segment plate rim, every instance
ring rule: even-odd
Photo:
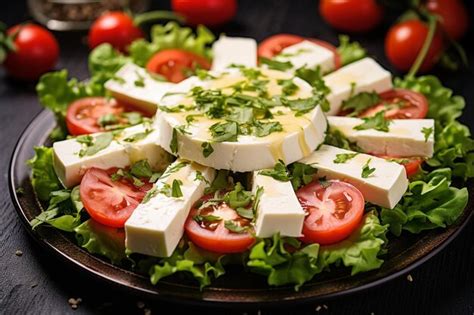
[[[467,205],[463,212],[470,211],[465,218],[453,232],[436,247],[403,268],[380,278],[357,286],[326,294],[314,296],[295,297],[275,300],[267,299],[257,300],[233,299],[225,301],[212,295],[202,298],[176,296],[160,293],[155,285],[156,290],[151,290],[138,285],[132,285],[121,280],[101,273],[100,270],[95,270],[86,264],[72,257],[55,246],[50,242],[31,229],[28,219],[16,192],[15,173],[15,167],[18,162],[18,156],[32,129],[40,123],[42,119],[47,119],[49,115],[53,115],[47,109],[43,109],[33,117],[21,133],[14,146],[8,166],[8,183],[10,196],[16,212],[29,235],[42,247],[54,253],[56,257],[78,270],[85,271],[88,276],[97,280],[104,281],[122,291],[131,291],[135,295],[144,295],[153,299],[164,299],[174,302],[182,302],[192,305],[221,306],[227,307],[252,306],[269,306],[276,303],[280,304],[301,304],[349,295],[369,289],[391,281],[415,269],[445,249],[459,234],[466,227],[473,215],[473,209],[469,210]],[[132,271],[113,265],[95,255],[91,254],[74,244],[76,250],[82,251],[102,264],[115,269],[122,273],[129,273],[136,277],[140,276]],[[268,286],[267,292],[276,288]],[[60,231],[54,231],[62,235]],[[200,295],[203,291],[198,290]]]

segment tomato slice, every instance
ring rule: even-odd
[[[259,44],[258,49],[258,57],[272,58],[276,55],[280,53],[285,47],[291,46],[303,41],[303,40],[307,40],[330,50],[334,53],[334,59],[335,69],[341,68],[341,58],[338,52],[336,47],[329,43],[318,39],[310,38],[306,38],[299,36],[291,34],[278,34],[267,38]]]
[[[104,130],[98,123],[99,119],[105,115],[111,114],[117,117],[117,124],[122,124],[127,123],[127,119],[120,116],[123,112],[137,111],[116,101],[113,99],[109,99],[102,97],[87,97],[76,100],[69,105],[66,115],[66,123],[68,130],[71,135],[81,135],[99,132]],[[144,116],[148,116],[141,112],[140,112]]]
[[[323,185],[318,181],[314,181],[299,189],[296,194],[304,210],[307,214],[303,227],[303,236],[301,240],[306,243],[318,243],[324,245],[336,243],[345,239],[357,228],[362,218],[364,211],[364,198],[361,192],[351,184],[345,182],[334,180],[329,180]]]
[[[242,227],[248,227],[251,221],[238,215],[237,212],[224,202],[222,202],[217,205],[212,205],[199,210],[195,205],[191,211],[185,224],[185,228],[186,234],[193,243],[202,248],[213,252],[222,253],[240,253],[245,251],[254,243],[255,239],[248,230],[240,233],[230,231],[225,226],[225,221],[229,220]],[[202,221],[198,223],[195,218],[197,215],[204,216],[215,216],[220,218],[220,220],[212,221]],[[204,197],[199,201],[204,202],[213,197],[209,195]]]
[[[396,157],[384,155],[382,155],[370,154],[372,155],[392,161],[396,162],[404,166],[406,170],[407,177],[410,177],[418,173],[424,160],[423,158],[419,157]]]
[[[123,227],[126,221],[144,197],[147,190],[151,189],[152,184],[146,184],[139,188],[136,187],[125,179],[121,179],[113,182],[110,175],[116,172],[116,168],[105,170],[94,168],[90,168],[85,173],[80,185],[80,196],[86,210],[93,219],[102,224],[112,227]]]
[[[163,50],[155,54],[147,63],[146,68],[150,72],[159,74],[165,77],[169,82],[178,83],[190,76],[186,73],[191,70],[192,71],[198,68],[209,70],[212,64],[205,58],[194,53],[179,49],[166,49],[168,50]]]
[[[368,109],[361,114],[360,117],[370,117],[381,111],[385,110],[385,118],[390,119],[421,119],[425,118],[428,112],[428,101],[423,94],[413,91],[405,89],[393,89],[379,94],[383,102]]]

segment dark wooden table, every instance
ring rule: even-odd
[[[0,314],[64,314],[68,313],[85,314],[94,313],[127,314],[142,314],[148,312],[136,305],[143,303],[154,314],[165,314],[170,308],[175,312],[249,314],[318,314],[470,314],[474,314],[474,219],[445,250],[412,272],[412,283],[404,276],[369,290],[349,296],[289,308],[236,310],[210,309],[143,300],[139,297],[115,290],[72,269],[39,248],[29,236],[18,218],[10,199],[7,184],[7,174],[11,153],[21,132],[41,109],[37,101],[33,84],[16,82],[8,78],[0,71],[0,172]],[[337,34],[322,22],[317,13],[316,0],[273,1],[241,0],[238,15],[235,22],[218,31],[233,35],[250,36],[260,40],[272,34],[286,32],[315,37],[336,43]],[[468,103],[462,120],[474,130],[474,83],[473,77],[474,49],[473,44],[474,34],[472,28],[463,43],[471,60],[471,67],[463,72],[451,73],[437,73],[449,87],[466,98]],[[71,75],[82,79],[87,77],[87,48],[84,43],[85,33],[63,33],[57,34],[61,47],[61,59],[57,68],[67,68]],[[371,34],[352,37],[358,40],[385,66],[390,69],[383,53],[383,38],[390,21],[386,21],[384,25]],[[0,19],[11,25],[29,19],[24,1],[4,1],[0,10]],[[84,300],[74,312],[67,301],[72,297]],[[156,1],[155,7],[167,7],[167,1]],[[18,249],[24,253],[21,257],[14,254]],[[470,1],[470,13],[474,11],[472,2]]]

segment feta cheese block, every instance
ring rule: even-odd
[[[185,221],[193,204],[203,195],[206,185],[214,179],[215,174],[215,170],[201,165],[180,159],[171,164],[163,175],[154,186],[152,197],[139,204],[125,224],[126,244],[126,248],[132,252],[159,257],[170,257],[183,235]],[[182,183],[180,187],[182,192],[182,197],[175,197],[169,196],[159,191],[166,185],[172,186],[174,180],[180,180]],[[196,177],[200,173],[206,181]]]
[[[305,40],[301,42],[287,47],[282,50],[281,53],[274,57],[275,60],[282,62],[291,62],[292,66],[292,71],[305,66],[308,68],[313,69],[319,66],[322,72],[325,73],[332,71],[335,66],[334,60],[335,56],[334,52],[322,46],[310,41]]]
[[[112,95],[115,99],[134,106],[148,113],[152,114],[156,113],[157,105],[163,96],[167,91],[176,84],[158,81],[151,77],[147,70],[132,63],[127,63],[116,73],[115,78],[109,80],[105,83],[105,87]]]
[[[336,163],[335,161],[339,154],[356,154],[356,152],[350,151],[327,145],[322,145],[318,150],[314,152],[309,156],[299,161],[317,168],[317,177],[325,177],[329,179],[336,179],[350,183],[360,190],[366,201],[370,202],[376,205],[392,209],[400,200],[408,187],[408,180],[404,166],[397,163],[388,161],[384,159],[360,153],[342,163]],[[361,175],[365,166],[375,170],[365,178]]]
[[[92,155],[85,155],[81,157],[79,152],[85,147],[75,139],[71,139],[55,142],[52,147],[54,152],[53,159],[54,169],[59,179],[65,187],[70,188],[80,183],[83,175],[88,168],[93,167],[104,169],[115,167],[122,168],[130,165],[140,160],[147,159],[151,167],[156,171],[160,171],[166,168],[172,162],[172,156],[156,144],[158,137],[158,132],[142,124],[124,129],[120,134],[116,136],[107,147]],[[143,139],[132,142],[134,135],[143,135],[147,134]],[[92,134],[94,140],[102,133]]]
[[[327,113],[327,115],[335,115],[339,112],[343,101],[349,98],[353,95],[363,92],[375,92],[380,93],[388,90],[392,88],[392,80],[390,72],[384,69],[373,59],[366,57],[337,70],[323,77],[324,81],[331,91],[328,95],[327,98],[330,104],[330,109]]]
[[[251,38],[221,36],[212,46],[213,53],[212,70],[215,71],[221,71],[233,64],[240,65],[247,67],[257,67],[257,44],[255,40]]]
[[[167,151],[175,155],[213,168],[244,172],[271,168],[280,160],[288,164],[298,160],[308,155],[324,141],[327,124],[325,116],[321,108],[317,106],[305,113],[298,115],[288,107],[283,105],[269,108],[274,117],[259,120],[259,123],[279,123],[282,130],[270,133],[261,137],[251,134],[239,134],[234,141],[225,141],[221,142],[213,141],[212,126],[227,121],[207,117],[196,104],[196,99],[192,96],[173,92],[172,95],[164,97],[160,103],[161,110],[156,113],[155,126],[159,131],[158,144]],[[282,86],[277,83],[278,80],[292,80],[297,89],[296,93],[287,99],[296,100],[305,100],[313,97],[312,87],[306,82],[287,73],[265,69],[260,69],[267,83],[269,96],[277,96],[282,94]],[[214,79],[202,80],[194,80],[194,84],[189,84],[191,77],[188,81],[186,88],[201,87],[224,94],[233,92],[233,86],[240,84],[246,80],[238,69],[229,69],[223,74],[212,73]],[[255,92],[251,91],[245,94],[252,98]]]
[[[333,116],[328,118],[328,122],[331,130],[338,130],[350,141],[355,143],[364,151],[370,154],[385,155],[396,157],[432,157],[434,149],[434,119],[398,119],[390,120],[389,128],[389,132],[379,131],[374,129],[358,130],[353,128],[365,122],[358,118]]]
[[[290,181],[285,182],[277,180],[269,176],[259,174],[259,170],[253,173],[253,189],[254,195],[260,186],[263,190],[259,200],[257,211],[255,227],[257,237],[270,237],[276,233],[280,233],[281,236],[299,237],[301,235],[305,214],[296,196]]]

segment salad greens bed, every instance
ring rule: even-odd
[[[220,255],[200,249],[184,238],[170,258],[156,258],[128,253],[124,246],[124,230],[105,227],[91,220],[84,209],[80,200],[78,186],[70,190],[63,188],[54,171],[52,161],[52,147],[35,147],[35,155],[28,163],[32,170],[31,182],[38,198],[45,205],[45,210],[30,223],[33,229],[41,225],[49,226],[75,235],[78,245],[90,252],[105,257],[115,264],[149,274],[151,282],[155,284],[162,278],[175,273],[184,273],[196,279],[202,288],[210,284],[212,280],[223,275],[228,264],[241,263],[246,270],[265,276],[269,285],[294,285],[296,289],[317,275],[333,266],[343,265],[351,269],[351,274],[377,269],[382,265],[389,231],[396,238],[402,233],[417,233],[436,228],[443,228],[455,222],[462,213],[468,201],[468,189],[452,187],[452,180],[465,181],[474,177],[474,142],[468,128],[456,120],[462,113],[465,103],[463,97],[455,95],[434,76],[395,78],[395,86],[413,90],[424,94],[429,101],[428,118],[435,118],[435,154],[424,165],[424,169],[412,179],[407,192],[397,206],[392,210],[366,204],[366,213],[360,226],[349,238],[335,245],[323,246],[316,244],[304,245],[298,239],[276,235],[268,239],[259,239],[248,252],[238,255]],[[189,28],[171,22],[165,25],[157,25],[152,28],[150,41],[140,39],[131,44],[129,56],[121,54],[105,43],[92,51],[89,56],[90,78],[87,82],[69,78],[66,70],[45,74],[38,83],[37,90],[41,104],[55,113],[57,125],[50,137],[54,141],[65,139],[67,135],[64,118],[68,106],[72,101],[87,96],[107,96],[103,83],[114,77],[115,72],[129,60],[143,67],[154,53],[167,48],[182,48],[211,59],[209,44],[215,40],[214,35],[204,27],[198,27],[196,34]],[[341,36],[338,49],[344,64],[363,58],[367,53],[358,43],[350,42],[348,36]],[[274,170],[289,179],[297,188],[311,179],[311,170],[295,163],[287,169],[282,165]],[[338,133],[332,132],[327,135],[326,143],[354,150],[358,149]],[[299,75],[314,85],[320,85],[319,74],[308,71]],[[217,177],[212,186],[226,186],[224,175]],[[145,164],[141,172],[150,172]]]

